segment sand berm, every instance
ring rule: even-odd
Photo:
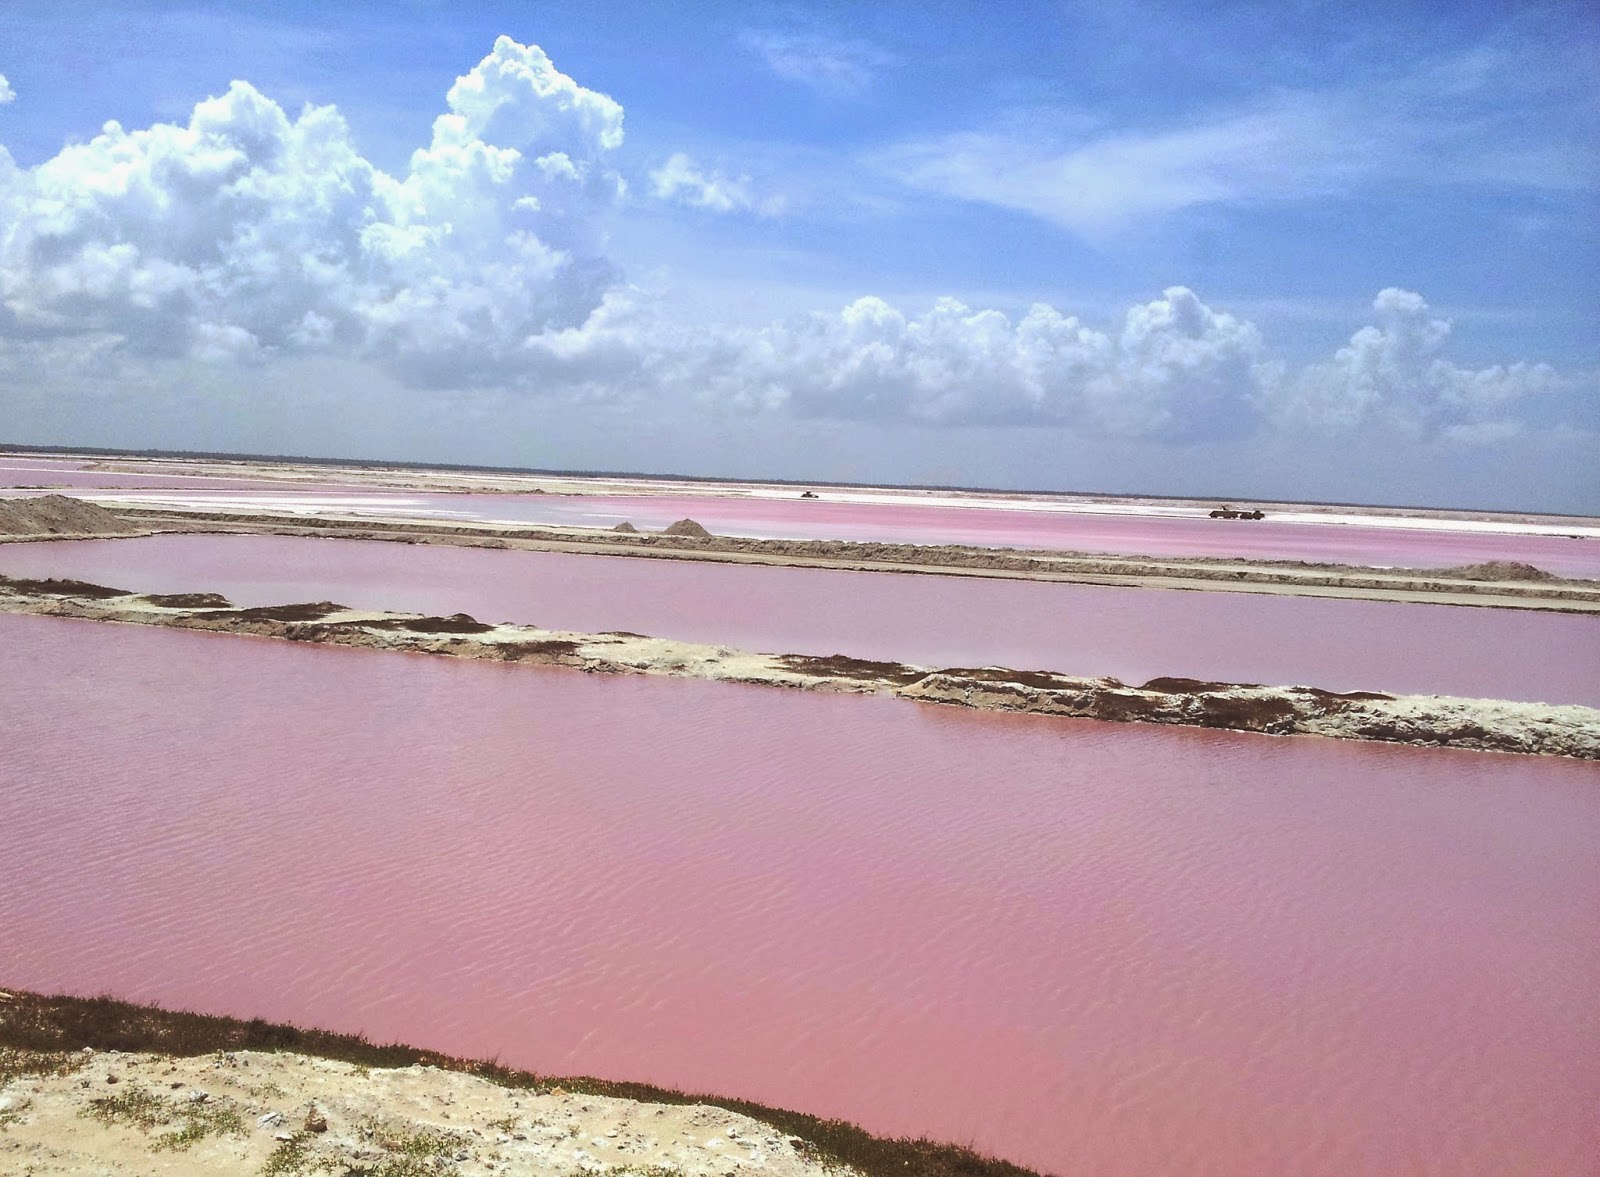
[[[794,689],[887,694],[918,702],[1106,721],[1168,724],[1280,735],[1307,735],[1600,760],[1600,710],[1579,706],[1361,691],[1333,692],[1312,687],[1227,683],[1161,676],[1136,687],[1116,680],[996,667],[934,668],[848,657],[755,653],[627,633],[585,633],[481,622],[464,614],[441,617],[346,608],[330,601],[236,609],[218,594],[138,595],[116,588],[66,580],[29,580],[0,577],[0,611],[270,637],[288,640],[612,673],[689,677]]]

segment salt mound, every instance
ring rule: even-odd
[[[638,529],[630,522],[624,521],[611,528],[613,532],[629,534],[638,534]]]
[[[1517,561],[1491,561],[1477,564],[1457,567],[1448,570],[1457,575],[1488,581],[1546,581],[1556,579],[1554,575],[1533,565]]]
[[[83,535],[125,533],[134,529],[130,523],[114,513],[87,501],[57,494],[51,494],[32,498],[0,499],[0,535]]]
[[[672,536],[702,538],[710,538],[712,533],[691,518],[684,518],[675,522],[663,530],[662,534]]]

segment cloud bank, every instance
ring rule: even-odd
[[[560,73],[541,50],[501,37],[490,54],[452,86],[428,144],[414,153],[405,176],[389,176],[358,154],[343,118],[331,107],[309,107],[295,119],[244,81],[197,105],[187,125],[161,124],[131,132],[112,121],[94,138],[26,171],[0,156],[0,332],[21,338],[92,334],[111,336],[129,353],[208,360],[259,360],[280,352],[337,349],[375,359],[426,385],[507,378],[528,335],[583,322],[618,278],[605,253],[606,222],[623,188],[607,157],[622,141],[622,107]]]
[[[1188,289],[1174,286],[1156,300],[1128,309],[1119,330],[1103,333],[1043,303],[1014,322],[995,310],[974,310],[953,299],[940,300],[925,316],[909,317],[878,298],[862,298],[835,314],[817,314],[761,332],[750,345],[751,367],[764,375],[771,399],[805,415],[912,421],[927,424],[1049,424],[1092,434],[1179,438],[1237,433],[1253,417],[1265,370],[1261,339],[1253,326],[1208,308]]]
[[[16,97],[16,92],[4,75],[0,73],[0,106],[14,101]]]
[[[115,123],[34,168],[22,169],[0,147],[0,379],[18,380],[28,353],[147,372],[164,362],[263,367],[279,360],[326,356],[372,364],[407,387],[615,402],[639,397],[798,418],[943,426],[1042,426],[1089,436],[1185,445],[1272,432],[1354,433],[1370,427],[1466,444],[1499,441],[1525,428],[1530,406],[1595,398],[1597,376],[1526,363],[1468,369],[1447,358],[1451,328],[1418,294],[1389,288],[1375,298],[1372,319],[1327,359],[1295,369],[1273,355],[1257,327],[1176,285],[1100,327],[1041,302],[1018,317],[945,298],[918,315],[873,296],[757,329],[684,322],[629,285],[608,252],[608,231],[623,210],[626,185],[613,159],[623,140],[623,107],[560,72],[540,48],[505,39],[449,89],[429,140],[395,176],[362,157],[333,107],[308,107],[295,117],[244,81],[197,105],[188,121],[130,131]],[[764,211],[747,178],[705,169],[680,152],[648,176],[657,199],[711,212]],[[1113,153],[1089,172],[1119,176]]]

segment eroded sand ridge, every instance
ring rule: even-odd
[[[1600,710],[1578,706],[1364,692],[1330,692],[1313,687],[1220,683],[1168,677],[1133,686],[1116,680],[993,667],[941,669],[847,657],[756,653],[627,633],[580,633],[483,622],[462,614],[445,617],[347,609],[331,601],[237,609],[215,593],[146,596],[74,581],[0,580],[0,610],[100,621],[164,626],[522,664],[569,667],[589,672],[664,675],[813,690],[888,694],[920,702],[1108,721],[1172,724],[1284,735],[1300,734],[1600,760]]]

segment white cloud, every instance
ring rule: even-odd
[[[1100,237],[1136,222],[1201,204],[1281,199],[1340,191],[1377,166],[1371,144],[1314,104],[1299,101],[1275,109],[1153,134],[1117,133],[1063,148],[1036,137],[997,133],[963,133],[897,145],[879,154],[878,164],[903,183],[932,192],[1027,213],[1088,237]]]
[[[0,106],[14,101],[16,97],[16,92],[4,74],[0,74]]]
[[[844,40],[815,32],[768,30],[745,30],[740,37],[741,46],[762,59],[770,70],[779,77],[805,85],[825,97],[839,99],[858,97],[867,90],[881,70],[896,63],[897,57],[870,43],[857,39]]]
[[[731,177],[718,170],[702,171],[687,154],[681,152],[671,155],[660,168],[650,173],[654,195],[659,199],[719,213],[754,211],[766,216],[776,215],[782,211],[783,202],[775,196],[759,199],[754,195],[752,179],[747,175]]]
[[[1417,436],[1443,435],[1466,443],[1501,439],[1517,431],[1516,414],[1528,404],[1573,390],[1575,378],[1563,375],[1547,364],[1518,363],[1474,369],[1458,366],[1441,355],[1453,329],[1448,321],[1434,316],[1423,297],[1415,293],[1391,287],[1380,292],[1372,304],[1378,323],[1363,327],[1329,360],[1309,366],[1278,389],[1273,410],[1279,421],[1292,427],[1344,431],[1373,424]]]
[[[1209,307],[1187,288],[1173,286],[1156,299],[1130,307],[1112,329],[1102,329],[1040,303],[1018,318],[944,298],[922,315],[910,315],[877,297],[860,298],[834,313],[813,313],[758,329],[664,328],[660,318],[638,303],[622,303],[561,339],[560,360],[574,374],[600,360],[616,386],[644,395],[697,396],[740,411],[788,413],[796,417],[948,427],[995,425],[1058,428],[1083,436],[1189,444],[1268,433],[1354,437],[1373,427],[1390,437],[1478,445],[1501,443],[1530,427],[1530,411],[1541,408],[1559,428],[1585,396],[1600,402],[1597,374],[1564,374],[1543,363],[1466,368],[1442,357],[1450,329],[1417,294],[1388,288],[1373,301],[1378,324],[1361,328],[1332,358],[1294,370],[1271,355],[1254,324]]]
[[[1569,64],[1479,53],[1410,75],[1344,90],[1279,92],[1254,105],[1107,129],[1063,111],[1022,111],[1008,128],[983,128],[898,142],[872,154],[870,164],[909,188],[1022,212],[1093,239],[1196,206],[1255,204],[1347,195],[1395,184],[1470,184],[1535,191],[1594,190],[1600,183],[1593,142],[1598,109],[1592,82],[1572,75],[1566,94],[1540,89],[1538,79],[1569,76]]]
[[[912,319],[878,298],[861,298],[836,314],[815,314],[753,334],[747,346],[749,383],[758,402],[783,405],[802,415],[915,421],[926,424],[1033,424],[1061,426],[1088,434],[1180,439],[1236,433],[1250,426],[1263,372],[1261,341],[1253,326],[1207,308],[1186,288],[1173,287],[1159,299],[1130,308],[1116,333],[1101,332],[1042,303],[1016,321],[995,310],[974,310],[953,299],[940,300],[927,314]]]
[[[404,176],[389,176],[361,157],[334,108],[307,108],[296,120],[246,82],[198,105],[186,126],[162,124],[131,132],[111,122],[95,138],[25,171],[0,158],[0,330],[21,337],[107,332],[129,352],[223,361],[335,346],[385,362],[414,382],[467,385],[516,379],[526,337],[584,322],[618,278],[605,253],[607,224],[622,185],[606,157],[622,142],[622,107],[557,71],[542,50],[501,37],[490,54],[451,87],[428,146],[416,151]]]

